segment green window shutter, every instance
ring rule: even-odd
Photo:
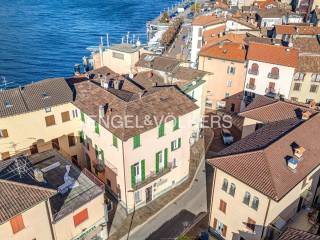
[[[173,130],[175,130],[179,129],[179,118],[177,117],[174,121],[174,125]]]
[[[160,152],[156,153],[156,174],[160,173],[159,172],[159,157],[160,153],[158,153]]]
[[[85,122],[85,117],[83,112],[80,113],[81,117],[81,121],[84,122]]]
[[[102,163],[104,163],[104,152],[101,148],[100,150],[100,158]]]
[[[174,141],[172,141],[171,144],[171,151],[172,151],[176,150],[174,148]]]
[[[168,166],[168,150],[169,149],[165,148],[164,153],[164,168],[167,168]]]
[[[141,179],[143,183],[145,179],[145,160],[141,160]]]
[[[134,149],[139,147],[140,145],[140,135],[136,135],[135,137],[134,135],[133,142],[133,147]]]
[[[133,164],[131,167],[131,184],[132,188],[134,188],[136,184],[136,172],[135,167]]]
[[[81,130],[79,133],[80,143],[83,143],[84,141],[84,132]]]
[[[161,137],[165,135],[165,127],[164,123],[161,123],[158,130],[158,137]]]
[[[95,154],[97,159],[98,159],[99,151],[98,152],[98,147],[99,146],[95,145]]]
[[[181,146],[181,138],[179,138],[178,141],[178,148],[182,147]]]
[[[95,133],[100,134],[99,125],[99,123],[97,122],[95,122]]]
[[[117,148],[118,146],[117,138],[114,134],[113,136],[113,146]]]

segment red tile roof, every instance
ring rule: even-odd
[[[320,148],[319,142],[320,138],[320,116],[319,114],[306,121],[297,121],[288,126],[288,130],[282,133],[283,122],[272,123],[270,127],[267,125],[253,133],[256,141],[264,137],[263,144],[255,149],[245,149],[247,145],[252,144],[251,134],[233,145],[243,144],[244,152],[236,153],[229,155],[220,155],[209,160],[210,164],[224,172],[236,178],[244,183],[276,201],[280,200],[317,167],[319,166],[320,162],[318,155]],[[295,143],[305,148],[306,150],[303,155],[303,160],[299,162],[295,173],[289,169],[286,162],[286,158],[293,155],[292,143]],[[263,134],[259,134],[263,131],[267,132],[272,129],[279,129],[279,137],[269,139]],[[294,121],[291,119],[284,122],[289,125],[288,121]],[[235,148],[232,144],[230,147]],[[314,137],[310,138],[311,134]]]
[[[291,228],[289,228],[283,232],[278,240],[320,240],[320,236],[313,234],[312,233],[297,229]]]
[[[294,48],[291,48],[280,46],[265,44],[253,42],[250,42],[247,57],[248,60],[253,60],[268,63],[286,66],[294,68],[298,66],[298,50]]]
[[[244,62],[245,60],[246,51],[242,44],[230,42],[222,42],[221,44],[208,46],[201,49],[200,54],[200,56],[210,57],[213,58],[226,60],[240,62]]]
[[[199,16],[194,19],[192,23],[192,25],[197,26],[206,26],[219,24],[224,22],[224,19],[218,17],[213,15],[208,15],[210,16]]]
[[[299,35],[315,35],[320,34],[320,27],[316,26],[309,26],[283,25],[277,25],[275,26],[276,34],[280,34]]]

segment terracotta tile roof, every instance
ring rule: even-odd
[[[151,121],[151,125],[145,122],[145,116],[153,116],[159,123],[163,118],[165,116],[173,116],[175,117],[182,116],[195,110],[198,108],[189,98],[173,86],[159,87],[155,87],[141,93],[141,97],[137,94],[133,94],[128,101],[122,99],[111,90],[107,90],[90,81],[84,81],[74,85],[76,96],[74,104],[82,111],[88,115],[94,120],[99,121],[99,105],[107,105],[106,113],[104,117],[105,123],[102,122],[102,125],[119,138],[124,141],[138,134],[140,134],[156,127],[156,121]],[[128,128],[120,127],[116,124],[114,125],[110,124],[110,120],[115,116],[121,116],[123,121],[126,116],[134,116],[132,124],[138,127]],[[169,121],[171,119],[165,119]]]
[[[232,61],[240,62],[244,62],[245,60],[246,51],[242,44],[235,43],[231,42],[226,42],[216,45],[208,46],[201,49],[199,55],[202,56]]]
[[[223,33],[225,30],[226,26],[224,23],[224,25],[211,29],[207,30],[203,32],[203,37],[204,41],[206,41],[211,38],[214,37],[216,37],[219,33]]]
[[[297,69],[296,70],[297,72],[312,73],[320,73],[320,55],[316,56],[305,56],[301,55],[303,56],[299,56],[299,64]]]
[[[259,37],[252,35],[248,35],[247,33],[247,37],[244,40],[247,45],[249,45],[250,42],[262,43],[265,44],[273,44],[274,41],[277,45],[278,43],[280,46],[282,41],[279,39],[274,39],[266,37]]]
[[[282,9],[276,7],[272,7],[274,8],[266,9],[259,10],[257,14],[262,18],[281,18],[286,15],[286,12]]]
[[[313,234],[312,233],[297,229],[292,228],[288,228],[283,232],[278,240],[320,240],[320,236]]]
[[[206,26],[219,24],[224,22],[224,19],[222,18],[217,18],[219,17],[212,15],[208,15],[210,16],[199,16],[194,19],[192,23],[192,25],[197,26]]]
[[[320,34],[320,27],[315,26],[311,26],[289,25],[276,25],[275,28],[276,34],[280,34],[299,35],[315,35]]]
[[[136,64],[136,67],[141,67],[148,68],[161,71],[168,72],[172,71],[172,70],[180,65],[181,61],[178,60],[174,58],[171,58],[162,56],[147,54],[142,54],[139,60]]]
[[[20,114],[27,112],[34,111],[70,102],[72,102],[73,95],[71,90],[64,78],[52,78],[29,84],[22,87],[6,90],[0,91],[0,117],[5,117]],[[10,103],[10,107],[6,107],[6,103]]]
[[[55,190],[45,188],[31,185],[4,180],[0,179],[0,225],[17,215],[48,199],[56,194]]]
[[[298,66],[298,50],[294,48],[289,48],[281,46],[272,45],[253,42],[250,42],[247,57],[248,60],[253,60],[268,63],[286,66],[294,68]]]
[[[270,100],[266,97],[261,97],[258,99],[254,99],[251,104],[246,107],[243,112],[239,113],[239,115],[247,118],[254,119],[261,122],[266,123],[272,122],[279,121],[292,118],[301,118],[302,111],[311,111],[314,115],[317,111],[306,106],[296,104],[289,102],[278,100],[279,101],[269,98]]]
[[[133,80],[136,82],[145,89],[148,89],[154,87],[155,85],[160,86],[165,85],[165,81],[163,77],[156,73],[150,70],[151,71],[145,71],[135,74]]]
[[[315,54],[314,53],[320,54],[320,44],[319,40],[315,37],[309,38],[298,37],[293,39],[293,47],[298,49],[300,54],[307,53]]]
[[[266,7],[272,5],[274,6],[278,6],[278,3],[273,0],[266,0],[264,1],[256,1],[252,4],[255,6],[259,8],[259,9],[263,9],[264,10],[268,8]]]
[[[205,48],[209,46],[215,45],[220,42],[232,42],[242,44],[244,44],[244,39],[246,35],[244,34],[226,33],[225,35],[218,37],[220,36],[211,37],[206,39],[205,42],[205,46],[202,48]]]
[[[310,119],[301,123],[297,122],[295,126],[287,132],[275,139],[271,138],[269,143],[263,144],[261,148],[257,150],[250,150],[225,156],[218,156],[208,160],[211,165],[236,178],[244,183],[276,201],[280,200],[292,189],[316,168],[319,166],[320,162],[318,155],[320,148],[318,141],[320,137],[320,128],[318,127],[320,123],[320,115],[318,114]],[[286,158],[293,155],[292,144],[298,144],[306,149],[303,156],[303,160],[299,161],[296,172],[292,172],[287,166],[286,162]],[[275,131],[275,128],[283,128],[283,123],[279,122],[260,128],[255,134],[256,142],[259,137],[259,133],[263,131],[267,132],[271,130]],[[252,144],[248,139],[252,137],[249,135],[240,142],[246,141],[247,145]],[[246,144],[241,147],[246,149]],[[265,137],[265,133],[260,135]],[[314,137],[310,138],[311,134]],[[234,145],[238,144],[237,141]]]

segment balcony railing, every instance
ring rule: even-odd
[[[265,91],[266,94],[275,94],[276,93],[275,89],[271,88],[266,88]]]
[[[143,181],[137,181],[134,187],[134,190],[140,189],[141,188],[161,177],[170,172],[174,167],[172,163],[173,162],[169,162],[167,168],[159,169],[159,172],[157,173],[152,171],[149,175],[145,176],[145,180]]]
[[[258,70],[250,69],[248,71],[249,74],[254,75],[259,75],[259,71]]]
[[[269,74],[268,72],[268,78],[275,79],[279,79],[279,74],[275,74],[270,72]]]
[[[256,88],[256,86],[248,83],[247,85],[246,83],[246,88],[248,89],[255,90]]]

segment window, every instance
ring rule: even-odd
[[[293,91],[300,91],[301,87],[302,84],[300,83],[294,83]]]
[[[317,93],[318,89],[319,86],[314,84],[313,83],[310,87],[310,92],[313,93]]]
[[[214,229],[215,229],[217,233],[225,237],[226,237],[227,230],[227,226],[223,224],[223,223],[219,221],[215,218],[214,217],[213,228]]]
[[[7,152],[2,152],[1,155],[1,160],[5,160],[10,158],[10,154],[7,150]]]
[[[245,192],[244,198],[243,201],[244,204],[249,205],[251,196],[249,192]]]
[[[227,83],[227,87],[232,87],[232,80],[228,80]]]
[[[0,131],[0,138],[7,138],[8,137],[8,133],[7,129],[3,129],[1,130]]]
[[[99,123],[97,122],[95,122],[95,133],[100,134]]]
[[[62,121],[63,122],[71,121],[70,120],[70,116],[69,111],[65,111],[67,112],[63,112],[61,113]]]
[[[85,138],[84,136],[84,132],[81,130],[79,133],[79,137],[80,143],[83,143]]]
[[[72,110],[73,119],[74,118],[78,118],[78,111],[79,110],[76,109]]]
[[[135,202],[136,204],[140,202],[141,202],[142,198],[141,200],[141,192],[140,191],[136,191],[135,193],[134,191],[134,196]]]
[[[46,116],[45,119],[46,125],[47,127],[52,126],[56,124],[55,122],[55,118],[54,115],[49,115],[51,116]]]
[[[252,204],[251,203],[251,208],[254,208],[252,209],[257,210],[259,206],[259,199],[257,197],[253,197]]]
[[[202,44],[202,40],[198,40],[198,44],[197,47],[198,49],[201,48]]]
[[[254,90],[255,88],[255,78],[250,78],[249,81],[249,85],[248,83],[246,87],[249,89]]]
[[[156,153],[156,173],[158,173],[162,171],[162,170],[167,168],[168,164],[168,150],[167,148],[162,151],[158,151],[160,152]]]
[[[76,142],[74,134],[70,134],[69,133],[68,138],[69,147],[75,146],[76,144]]]
[[[82,120],[80,121],[85,122],[85,116],[83,112],[80,113],[81,119]]]
[[[103,165],[104,165],[104,152],[101,148],[99,152],[98,151],[98,155],[99,163]]]
[[[20,215],[16,216],[10,220],[11,227],[13,232],[13,234],[15,234],[24,229],[25,228],[24,223],[22,216],[23,215]]]
[[[131,166],[131,184],[133,188],[137,185],[137,183],[143,182],[145,179],[145,160],[141,160],[141,161]]]
[[[159,138],[164,136],[165,134],[165,127],[164,123],[161,123],[158,129],[158,136]]]
[[[58,150],[60,150],[60,147],[58,138],[53,139],[51,140],[52,144],[52,148]]]
[[[272,71],[268,74],[268,78],[278,79],[279,77],[279,69],[276,67],[274,67],[270,70]]]
[[[71,155],[71,160],[73,164],[79,167],[78,160],[78,156],[77,155],[73,155],[72,157]]]
[[[291,101],[298,102],[298,98],[296,97],[291,97]]]
[[[320,74],[312,74],[311,79],[311,81],[316,82],[320,82]]]
[[[86,220],[88,219],[88,211],[89,210],[85,209],[83,210],[77,214],[73,216],[74,224],[75,228],[76,227]]]
[[[228,98],[230,95],[231,94],[227,92],[226,94],[225,92],[225,98]]]
[[[117,138],[114,134],[113,137],[113,146],[117,148],[118,148],[118,143]]]
[[[294,80],[297,81],[303,81],[305,76],[305,74],[300,72],[296,72],[294,75]]]
[[[233,75],[235,74],[236,68],[233,66],[228,66],[227,73]]]
[[[226,179],[223,180],[222,189],[223,191],[227,192],[228,186],[228,180]]]
[[[234,183],[231,183],[229,191],[229,193],[232,197],[233,196],[235,195],[236,187]]]
[[[133,148],[135,149],[141,146],[140,139],[140,135],[137,135],[133,137]]]
[[[249,74],[256,75],[258,75],[259,71],[259,65],[257,63],[253,63],[251,66],[251,69],[249,69]]]
[[[173,151],[179,149],[181,146],[181,138],[179,138],[171,142],[171,151]]]
[[[115,52],[112,52],[112,57],[115,58],[119,59],[124,60],[124,54]]]
[[[174,126],[173,127],[173,131],[177,130],[177,128],[178,130],[180,126],[179,125],[179,118],[178,117],[174,119],[176,120],[173,121]]]
[[[222,200],[220,200],[219,210],[223,212],[224,213],[226,213],[226,209],[227,203]]]
[[[253,232],[255,231],[255,225],[256,223],[253,219],[249,218],[248,219],[246,225],[247,228]]]

